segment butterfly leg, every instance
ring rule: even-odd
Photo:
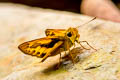
[[[65,55],[67,55],[65,47],[64,46]]]
[[[60,53],[59,64],[60,65],[62,57],[61,56],[61,51]]]
[[[69,53],[72,60],[73,64],[75,64],[75,61],[73,56],[69,48]]]
[[[61,47],[59,51],[60,56],[58,66],[57,64],[57,69],[58,69],[61,63],[62,58],[61,55]]]
[[[87,50],[91,50],[86,48],[81,44],[81,43],[79,43],[82,48]]]
[[[86,41],[81,41],[79,42],[78,42],[81,46],[82,47],[87,50],[91,50],[89,49],[88,49],[81,45],[83,44],[80,43],[84,42],[90,47],[96,51],[98,50],[94,48]]]

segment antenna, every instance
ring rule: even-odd
[[[96,19],[96,17],[94,17],[94,18],[87,22],[81,25],[76,27],[77,28],[78,28],[86,24],[87,24],[92,21]]]

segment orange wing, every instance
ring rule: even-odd
[[[46,59],[47,57],[51,55],[51,53],[55,51],[57,48],[63,44],[63,41],[60,40],[56,37],[45,37],[43,38],[42,38],[30,41],[26,42],[23,43],[18,46],[19,49],[26,54],[33,55],[31,56],[36,56],[42,58],[44,59],[42,61]]]
[[[47,37],[48,36],[57,36],[64,37],[65,35],[66,30],[64,29],[46,29],[45,33]]]

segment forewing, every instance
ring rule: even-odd
[[[19,49],[26,54],[33,55],[31,56],[36,56],[41,58],[45,57],[44,56],[49,54],[49,55],[56,49],[61,45],[62,45],[63,41],[59,40],[57,37],[44,37],[46,38],[42,38],[30,41],[23,43],[18,46]]]
[[[64,37],[65,35],[66,30],[64,29],[46,29],[45,33],[47,37],[48,36],[57,36]]]

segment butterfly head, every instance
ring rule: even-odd
[[[69,28],[66,32],[66,36],[74,45],[75,41],[78,41],[80,36],[77,29],[75,28]]]

